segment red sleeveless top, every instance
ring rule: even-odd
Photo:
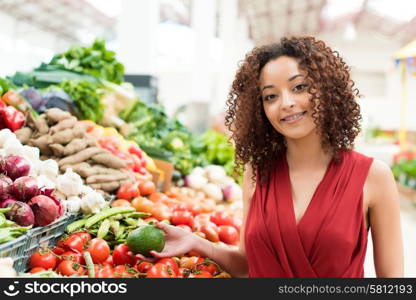
[[[329,164],[323,178],[317,187],[303,216],[297,225],[292,200],[289,172],[286,155],[281,155],[278,160],[268,183],[260,184],[258,180],[247,217],[245,233],[245,245],[250,277],[268,277],[309,278],[340,277],[363,277],[368,232],[365,226],[363,212],[363,187],[373,158],[368,157],[353,151],[342,151],[340,155],[341,160],[337,164],[333,159]]]

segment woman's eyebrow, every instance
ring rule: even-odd
[[[295,75],[289,78],[288,81],[288,82],[292,81],[297,78],[299,77],[303,77],[304,76],[300,74],[296,74],[298,75]]]
[[[274,88],[274,85],[267,85],[263,87],[262,90],[263,91],[268,88]]]

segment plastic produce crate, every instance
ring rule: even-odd
[[[66,226],[82,216],[79,214],[68,214],[63,216],[54,222],[46,226],[40,227],[36,227],[28,231],[24,246],[22,255],[15,260],[14,267],[17,272],[25,272],[27,269],[30,256],[40,248],[43,247],[50,247],[54,246],[64,233]]]
[[[28,237],[28,233],[23,235],[11,241],[6,243],[0,244],[0,257],[11,257],[14,261],[14,267],[17,269],[24,259],[24,252]]]

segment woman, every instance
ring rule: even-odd
[[[179,255],[194,250],[216,261],[234,276],[267,277],[364,277],[363,265],[366,251],[368,229],[371,228],[376,273],[378,277],[403,277],[403,255],[400,222],[398,194],[390,168],[383,163],[353,151],[353,143],[360,129],[360,110],[356,100],[358,92],[349,76],[349,68],[338,55],[322,42],[310,37],[296,38],[282,38],[280,43],[256,48],[246,56],[238,71],[229,95],[226,123],[232,132],[236,148],[236,160],[239,167],[245,166],[243,187],[244,217],[240,238],[240,247],[238,251],[220,247],[178,228],[162,224],[158,224],[166,233],[167,244],[161,253],[151,253],[157,258]]]

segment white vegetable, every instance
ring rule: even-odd
[[[34,164],[40,161],[40,152],[39,148],[25,145],[22,150],[23,157],[28,160],[31,164]]]
[[[229,185],[231,185],[236,184],[234,179],[228,176],[226,176],[222,182],[218,183],[218,184],[222,189]]]
[[[240,186],[234,183],[227,186],[223,189],[224,199],[229,202],[232,202],[243,199],[242,198],[242,190]]]
[[[65,200],[67,199],[66,195],[65,195],[59,191],[58,190],[54,190],[53,195],[60,200]],[[62,201],[63,204],[66,201]]]
[[[215,165],[210,165],[205,168],[205,176],[207,177],[209,182],[218,184],[222,182],[226,179],[226,172],[223,167]]]
[[[71,168],[68,168],[64,174],[57,177],[56,184],[57,189],[61,192],[67,196],[75,195],[77,196],[81,193],[83,184],[81,177],[77,174],[73,172]]]
[[[55,189],[56,187],[56,186],[55,182],[54,182],[47,177],[43,175],[41,175],[36,177],[37,183],[39,188],[41,188],[45,187],[47,189]]]
[[[54,179],[58,176],[59,172],[59,168],[58,164],[55,160],[51,159],[47,159],[49,160],[42,161],[38,164],[39,168],[39,173],[40,175],[44,175],[52,180],[53,179]]]
[[[13,259],[9,257],[4,257],[6,258],[0,258],[0,278],[6,278],[15,277],[17,276],[16,272],[13,267]]]
[[[18,140],[14,134],[11,136],[5,141],[3,146],[5,153],[6,157],[8,155],[16,155],[23,156],[23,146],[19,140]]]
[[[13,138],[16,139],[16,138],[15,134],[11,132],[12,131],[8,129],[4,129],[0,131],[0,147],[4,147],[5,142],[8,140]]]
[[[68,197],[67,201],[65,201],[67,210],[68,212],[75,213],[79,212],[81,210],[81,206],[82,200],[77,196],[70,196],[72,197]]]
[[[188,187],[195,189],[199,189],[201,188],[208,183],[208,181],[205,177],[198,175],[194,175],[190,174],[185,177],[185,185]]]
[[[190,175],[200,176],[204,176],[205,174],[205,170],[201,167],[197,167],[195,168],[191,171]]]
[[[81,188],[81,194],[83,195],[87,195],[87,194],[95,192],[94,189],[93,189],[90,187],[86,185],[83,185]]]
[[[82,197],[81,205],[81,209],[84,214],[94,214],[99,212],[106,204],[106,202],[103,197],[99,192],[94,191],[91,193],[89,193]]]
[[[214,199],[217,202],[221,202],[223,199],[223,195],[222,191],[220,187],[212,183],[208,183],[202,187],[202,189],[206,195],[210,198]]]

